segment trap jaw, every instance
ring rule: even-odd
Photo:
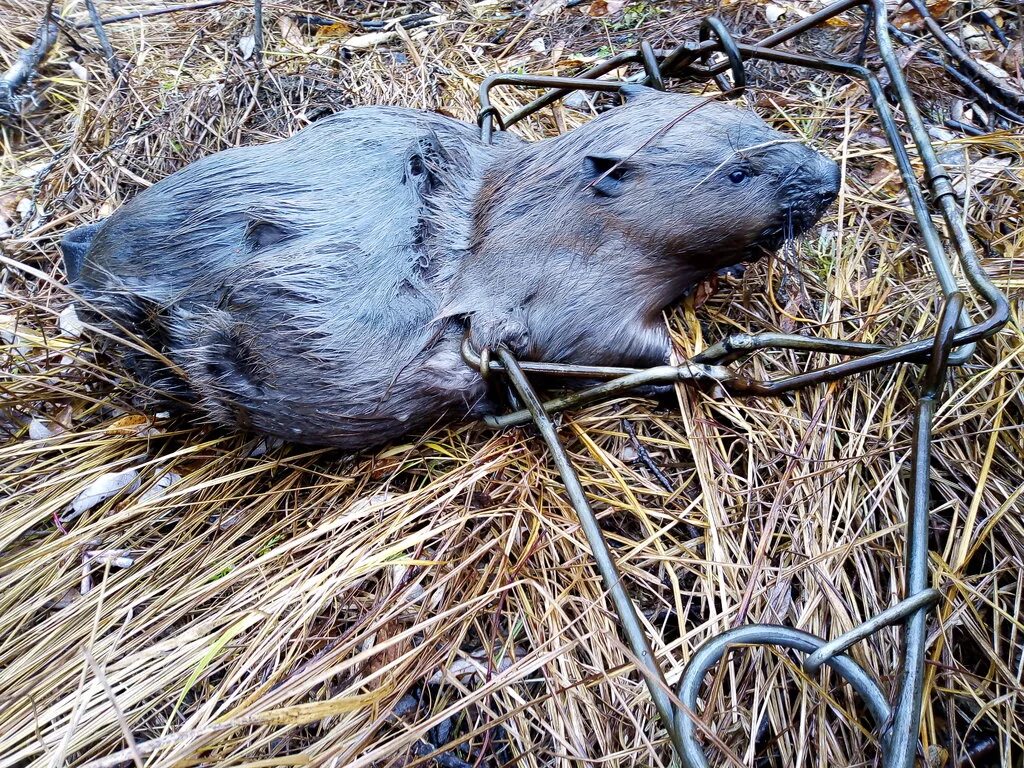
[[[864,83],[899,170],[923,242],[942,292],[935,334],[892,347],[779,333],[729,336],[679,366],[661,366],[647,370],[521,362],[504,348],[478,355],[467,343],[462,355],[483,374],[504,374],[526,408],[488,421],[493,427],[533,422],[548,447],[591,548],[594,559],[662,721],[685,768],[708,768],[709,762],[698,737],[698,695],[705,675],[736,645],[775,646],[801,651],[809,675],[828,665],[860,694],[873,720],[881,747],[883,768],[911,768],[915,760],[921,716],[927,614],[941,594],[928,586],[927,551],[931,425],[949,365],[962,365],[973,353],[976,343],[997,333],[1009,319],[1007,300],[986,275],[961,219],[948,171],[939,163],[890,41],[885,0],[842,0],[752,45],[738,44],[721,21],[711,16],[702,22],[698,44],[684,43],[667,52],[656,52],[647,42],[600,63],[576,77],[548,77],[508,74],[491,75],[481,85],[479,122],[483,140],[489,144],[496,124],[502,130],[577,89],[617,92],[628,82],[597,79],[627,64],[641,64],[644,84],[663,90],[665,77],[704,81],[713,79],[722,91],[742,92],[746,84],[744,61],[761,60],[839,74]],[[674,696],[654,655],[634,605],[623,587],[620,573],[549,414],[556,411],[612,396],[645,384],[677,382],[708,383],[733,395],[774,395],[895,364],[908,362],[924,365],[914,423],[909,490],[911,505],[906,524],[904,596],[895,605],[831,642],[794,628],[757,623],[728,630],[706,641],[686,665]],[[891,88],[924,168],[931,204],[943,218],[967,284],[988,308],[984,316],[974,323],[964,310],[964,298],[953,275],[953,262],[943,245],[882,88],[875,74],[860,64],[777,50],[777,46],[840,14],[858,7],[865,11],[864,43],[872,30]],[[894,698],[889,701],[878,682],[844,651],[883,627],[898,624],[902,629],[902,665]],[[768,379],[750,378],[729,365],[760,350],[797,350],[845,356],[847,361],[798,374]],[[607,380],[598,386],[542,403],[527,377],[528,373]],[[550,90],[504,118],[489,101],[490,90],[500,84]],[[709,62],[715,52],[726,58],[720,65]]]

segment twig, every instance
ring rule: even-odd
[[[981,136],[985,135],[985,131],[967,123],[950,118],[944,121],[944,127],[955,130],[959,130],[971,136]]]
[[[631,444],[641,461],[655,477],[659,483],[667,492],[671,493],[675,490],[673,485],[669,479],[656,464],[646,449],[639,440],[632,424],[628,419],[622,419],[622,426],[629,436]]]
[[[954,40],[947,35],[938,22],[931,14],[923,0],[909,0],[910,5],[921,16],[928,31],[945,49],[960,69],[964,70],[964,74],[968,75],[983,89],[1005,105],[1015,110],[1024,110],[1024,94],[1004,86],[999,80],[977,64]]]
[[[856,54],[853,61],[859,65],[863,65],[866,55],[867,47],[869,40],[872,26],[872,22],[870,15],[866,14],[859,41]]]
[[[102,25],[107,25],[178,12],[196,10],[227,4],[231,0],[204,0],[198,2],[138,11],[102,18],[98,21]],[[91,20],[75,23],[74,29],[82,29],[96,25]]]
[[[91,21],[92,26],[98,38],[113,79],[115,83],[119,82],[123,69],[120,61],[116,58],[111,44],[107,36],[102,22],[95,4],[94,0],[85,0],[86,5]]]
[[[954,67],[948,64],[937,54],[923,48],[918,54],[931,63],[941,67],[949,77],[958,83],[962,88],[973,96],[987,109],[998,114],[1007,119],[1017,123],[1024,124],[1024,115],[1018,113],[996,99],[974,82],[970,77]],[[914,45],[914,40],[890,23],[889,30],[891,35],[905,45]]]
[[[12,67],[0,77],[0,117],[16,115],[20,110],[17,91],[25,86],[56,41],[60,29],[51,15],[52,0],[47,6],[44,19],[31,46],[20,53]]]
[[[262,66],[263,36],[262,0],[253,0],[254,4],[254,27],[253,31],[254,47],[253,53],[255,62],[258,66]]]
[[[979,22],[990,28],[994,35],[1005,48],[1011,47],[1011,41],[1004,32],[990,15],[984,11],[978,10],[973,13],[970,18],[973,21]]]

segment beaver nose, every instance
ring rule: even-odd
[[[839,191],[841,179],[841,172],[838,164],[829,159],[822,157],[822,163],[824,166],[822,174],[824,191],[829,191],[833,194],[833,198]]]
[[[819,155],[819,182],[816,197],[822,209],[826,209],[836,200],[840,187],[841,175],[839,167],[836,163],[829,159]]]

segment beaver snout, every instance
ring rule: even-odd
[[[784,233],[790,237],[798,235],[815,225],[820,218],[836,199],[840,188],[840,169],[835,162],[817,153],[808,150],[808,155],[792,175],[784,190],[781,202],[784,229],[790,230]]]

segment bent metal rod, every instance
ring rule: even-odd
[[[838,74],[864,82],[901,175],[918,228],[941,290],[939,316],[934,334],[892,347],[779,333],[733,335],[678,366],[665,365],[645,370],[517,361],[506,348],[476,353],[467,343],[462,350],[467,362],[485,374],[504,374],[526,408],[487,420],[493,427],[533,423],[548,447],[588,541],[600,573],[663,724],[685,768],[708,768],[709,762],[699,738],[698,699],[704,677],[734,645],[775,646],[801,651],[809,675],[828,665],[860,694],[875,725],[885,768],[912,768],[916,756],[921,716],[927,614],[941,595],[928,587],[927,552],[931,426],[949,365],[961,365],[972,355],[976,343],[997,333],[1008,320],[1008,302],[983,271],[959,213],[950,177],[937,158],[890,41],[884,0],[842,0],[752,45],[738,44],[721,21],[711,16],[702,23],[698,42],[658,53],[647,42],[600,63],[576,77],[546,77],[509,74],[492,75],[481,84],[479,121],[483,139],[489,143],[495,125],[503,129],[578,89],[615,92],[628,82],[596,79],[630,63],[643,66],[642,83],[663,90],[665,79],[714,80],[723,91],[742,92],[746,84],[744,61],[762,60]],[[774,395],[899,363],[924,365],[915,417],[909,488],[911,504],[906,526],[904,596],[898,603],[840,637],[830,641],[796,629],[764,623],[737,627],[711,638],[689,660],[674,696],[653,654],[650,643],[576,473],[560,441],[550,414],[654,383],[686,382],[737,395]],[[895,98],[923,165],[930,199],[927,203],[883,90],[875,74],[860,64],[778,50],[778,46],[833,17],[856,8],[865,12],[865,33],[872,31]],[[894,698],[889,702],[878,681],[844,652],[851,646],[885,626],[902,626],[903,661]],[[732,364],[757,351],[787,349],[846,356],[846,361],[798,374],[761,380],[744,375]],[[980,319],[970,320],[953,271],[953,264],[930,217],[929,204],[941,214],[965,280],[988,309]],[[605,380],[596,386],[542,403],[526,376],[532,373]],[[500,84],[549,90],[511,115],[502,117],[490,103],[489,91]],[[724,62],[711,64],[712,54],[724,54]]]

